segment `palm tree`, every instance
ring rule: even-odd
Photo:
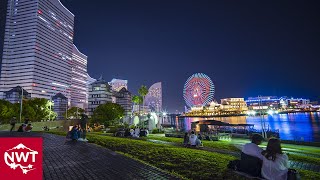
[[[134,105],[137,105],[138,103],[139,107],[139,111],[140,111],[141,97],[137,95],[133,95],[135,96],[132,96],[132,103],[133,101]]]
[[[138,92],[139,94],[142,98],[142,103],[144,109],[144,103],[145,97],[148,93],[148,88],[144,85],[143,85],[139,88]]]

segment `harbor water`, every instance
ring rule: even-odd
[[[309,112],[307,113],[299,113],[279,114],[259,116],[245,116],[223,117],[202,118],[196,117],[188,117],[180,118],[178,123],[178,127],[188,130],[191,129],[191,123],[195,121],[203,120],[208,119],[212,119],[233,124],[254,124],[254,129],[261,130],[261,119],[265,124],[265,128],[274,131],[278,130],[280,135],[280,139],[287,140],[305,141],[312,142],[320,142],[320,112]]]

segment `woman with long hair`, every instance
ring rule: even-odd
[[[288,156],[282,152],[280,139],[272,138],[268,141],[268,144],[266,150],[262,152],[263,158],[263,163],[261,171],[262,176],[266,179],[271,180],[286,180],[289,166],[288,160]]]

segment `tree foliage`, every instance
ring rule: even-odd
[[[142,97],[137,95],[134,95],[132,98],[132,102],[135,104],[141,104],[142,102]]]
[[[8,123],[12,117],[13,115],[14,117],[15,111],[14,113],[13,105],[8,101],[0,99],[0,117],[1,123]]]
[[[143,85],[139,88],[138,92],[140,96],[145,97],[148,93],[148,88],[144,85]]]
[[[70,107],[72,108],[68,109],[67,115],[67,119],[79,119],[81,118],[81,114],[84,114],[85,112],[85,110],[81,108],[75,107]],[[64,117],[66,117],[66,114],[64,114]]]
[[[92,118],[92,122],[95,123],[104,124],[105,126],[116,125],[120,123],[120,119],[124,116],[124,110],[119,104],[111,103],[105,103],[107,104],[102,104],[100,105],[94,110]]]
[[[51,120],[56,118],[57,114],[51,110],[50,109],[50,104],[49,100],[42,98],[34,98],[27,100],[23,100],[22,110],[22,114],[21,115],[22,121],[27,117],[32,121],[36,121],[45,120],[49,119],[49,115]],[[19,119],[20,113],[20,108],[21,104],[17,103],[13,104],[8,101],[2,100],[0,100],[0,118],[2,121],[2,123],[8,123],[13,116],[16,116],[18,120]]]

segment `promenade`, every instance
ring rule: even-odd
[[[178,179],[165,172],[153,167],[116,153],[105,148],[90,143],[65,141],[65,137],[51,134],[41,133],[34,133],[0,132],[0,137],[42,137],[44,143],[43,156],[44,154],[43,165],[43,178],[49,180],[71,180],[75,179],[92,180],[90,179],[98,180],[105,179],[103,180],[124,179],[128,179],[132,180],[139,179]]]

